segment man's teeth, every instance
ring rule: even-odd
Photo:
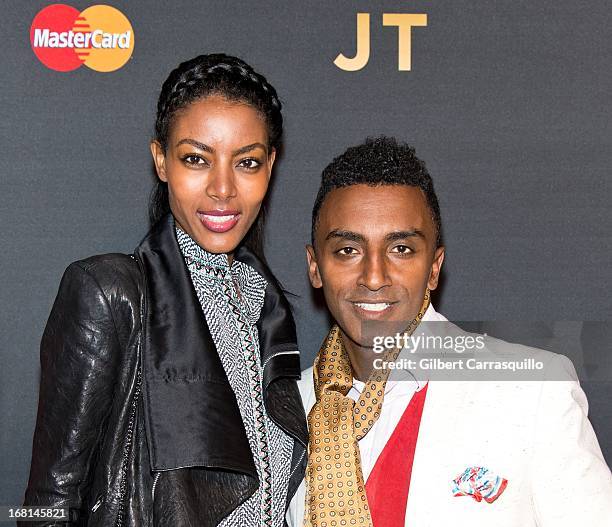
[[[235,217],[235,215],[219,216],[207,215],[203,215],[204,218],[208,221],[215,223],[224,223],[231,220]]]
[[[382,311],[391,305],[392,304],[386,303],[356,303],[357,306],[362,309],[368,311],[373,311],[377,312]]]

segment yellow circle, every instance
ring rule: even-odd
[[[131,57],[134,47],[134,35],[132,25],[122,12],[115,8],[107,5],[94,5],[82,11],[81,16],[86,22],[90,34],[88,52],[84,59],[84,64],[95,71],[108,72],[121,68]]]

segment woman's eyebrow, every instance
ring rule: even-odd
[[[216,149],[206,144],[191,138],[184,138],[177,142],[176,146],[183,144],[188,144],[193,146],[201,150],[214,154]],[[256,142],[251,144],[241,147],[233,151],[231,155],[235,156],[249,152],[257,148],[261,148],[265,151],[267,151],[267,147],[263,144],[259,142]]]
[[[177,147],[182,144],[189,144],[201,150],[208,152],[212,154],[216,151],[210,146],[200,142],[194,139],[188,138],[184,138],[177,142],[176,147]]]
[[[257,142],[250,144],[239,148],[233,151],[233,156],[234,156],[246,153],[255,149],[256,148],[261,148],[265,151],[267,151],[267,149],[265,145],[261,143]]]

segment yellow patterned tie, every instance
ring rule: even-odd
[[[342,527],[347,526],[372,527],[361,463],[358,441],[367,434],[380,415],[389,370],[374,370],[366,383],[363,391],[356,402],[347,395],[353,383],[353,374],[350,360],[341,339],[340,330],[336,324],[330,331],[315,361],[313,373],[316,401],[308,416],[309,436],[309,455],[306,476],[306,498],[304,526],[309,527]],[[420,322],[429,304],[430,292],[427,288],[420,311],[404,332],[411,334]],[[393,349],[388,351],[383,360],[395,361],[401,349]]]

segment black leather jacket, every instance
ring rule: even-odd
[[[205,483],[192,510],[197,511],[194,525],[213,526],[252,494],[259,483],[238,406],[215,349],[175,236],[173,216],[167,215],[150,232],[131,255],[109,254],[96,256],[72,263],[66,270],[41,342],[41,382],[31,468],[24,504],[71,508],[72,524],[96,526],[153,526],[153,482],[158,471],[197,466]],[[240,247],[234,257],[250,265],[269,281],[258,326],[263,369],[264,399],[269,416],[294,439],[287,506],[303,477],[306,463],[307,426],[296,382],[300,375],[294,324],[287,301],[266,267],[247,250]],[[56,525],[38,522],[31,525]]]

